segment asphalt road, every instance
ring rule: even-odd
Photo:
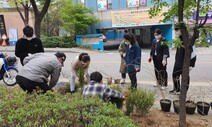
[[[120,64],[120,57],[118,53],[119,52],[112,50],[114,51],[102,52],[91,52],[90,54],[91,58],[91,62],[89,70],[89,72],[98,71],[99,71],[103,74],[104,78],[111,76],[114,78],[120,78],[121,76],[119,72]],[[198,54],[197,57],[196,67],[192,69],[190,76],[191,76],[191,84],[199,85],[203,85],[212,84],[212,55],[208,54]],[[141,72],[137,73],[138,83],[147,84],[153,84],[155,83],[155,79],[153,67],[153,63],[148,63],[149,54],[149,50],[142,50],[142,57]],[[62,77],[67,78],[69,74],[70,70],[70,65],[73,58],[79,54],[80,53],[66,53],[67,57],[62,72]],[[169,84],[172,84],[172,73],[174,62],[174,52],[172,52],[170,57],[168,60],[168,65],[167,67]],[[14,57],[14,52],[7,52],[8,55],[13,55]],[[20,69],[21,68],[20,61],[18,64],[18,69]],[[129,79],[127,76],[127,80],[129,83]]]

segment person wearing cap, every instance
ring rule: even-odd
[[[89,57],[88,53],[82,53],[80,54],[74,58],[72,62],[71,61],[71,66],[70,81],[70,90],[72,94],[75,90],[75,78],[79,76],[78,75],[77,72],[81,69],[83,69],[88,83],[89,83],[90,79],[88,71],[89,66],[90,62],[90,55]]]
[[[121,57],[121,62],[119,72],[121,73],[122,81],[121,79],[121,84],[125,84],[126,74],[127,72],[125,67],[124,66],[125,62],[126,50],[127,45],[125,41],[123,40],[120,44],[118,50],[119,53]],[[128,30],[125,30],[124,32],[125,34],[128,33]]]
[[[33,91],[34,90],[38,88],[42,90],[44,93],[49,90],[50,90],[55,86],[59,79],[61,71],[63,64],[66,59],[66,55],[62,52],[58,52],[55,54],[41,53],[37,53],[29,56],[25,58],[23,62],[24,66],[20,69],[16,77],[17,84],[25,91],[29,92],[27,93],[32,93]],[[48,79],[50,76],[50,80],[48,84]]]
[[[185,50],[183,46],[179,47],[176,47],[175,61],[172,75],[173,81],[173,90],[169,91],[169,93],[173,95],[177,95],[180,94],[180,77],[182,74],[184,59],[185,54]],[[195,65],[196,59],[196,55],[195,48],[193,45],[193,50],[191,55],[190,66],[189,70],[191,70]],[[175,33],[176,37],[180,39],[182,42],[183,45],[183,40],[182,35],[181,33],[179,24],[175,24],[174,29],[175,29]],[[189,87],[190,77],[190,75],[188,78],[188,82],[187,91]]]
[[[37,53],[44,52],[44,50],[41,40],[35,36],[33,31],[34,31],[32,27],[30,26],[25,26],[23,29],[24,37],[19,39],[18,40],[15,47],[15,55],[20,58],[20,61],[23,67],[23,62],[24,58],[30,55],[31,54]]]
[[[166,88],[168,84],[167,83],[168,79],[167,66],[167,58],[169,58],[169,49],[167,40],[162,35],[162,31],[159,29],[155,29],[154,33],[155,39],[153,41],[150,53],[149,64],[153,59],[155,73],[156,79],[156,84],[154,86],[155,88],[158,84],[160,86],[162,90]]]

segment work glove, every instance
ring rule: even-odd
[[[148,60],[149,64],[150,62],[151,64],[152,58],[151,56]]]
[[[121,56],[125,57],[126,55],[126,53],[122,53],[124,54]]]
[[[164,67],[167,63],[166,59],[163,59],[162,64]]]

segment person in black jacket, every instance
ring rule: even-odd
[[[180,46],[182,47],[177,47],[176,52],[175,58],[175,62],[173,71],[172,75],[173,81],[173,90],[169,91],[169,93],[174,95],[179,94],[180,94],[180,75],[182,74],[183,66],[184,61],[185,51],[184,47]],[[193,45],[193,50],[191,55],[190,66],[189,70],[190,70],[195,66],[196,58],[196,54],[194,46]],[[179,25],[175,25],[175,32],[176,36],[180,38],[181,41],[183,41],[183,40],[179,27]],[[188,90],[190,79],[190,77],[188,77],[188,83],[187,90]]]
[[[25,57],[29,56],[29,54],[33,54],[41,52],[44,52],[44,49],[42,43],[40,39],[33,35],[34,34],[33,31],[34,31],[32,27],[30,26],[25,26],[23,30],[24,36],[24,37],[19,39],[16,44],[15,51],[15,55],[20,58],[21,63],[23,66],[23,61]]]
[[[150,62],[153,60],[155,73],[156,78],[157,82],[154,86],[158,86],[157,85],[161,86],[161,89],[165,89],[167,86],[168,75],[166,69],[167,63],[167,59],[169,56],[169,49],[167,40],[163,37],[162,36],[162,31],[160,29],[156,29],[154,32],[155,39],[153,41],[150,53],[149,63]]]

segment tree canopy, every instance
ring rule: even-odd
[[[93,15],[92,10],[93,9],[86,8],[84,5],[80,4],[74,4],[69,0],[65,0],[66,4],[61,8],[63,13],[62,12],[62,16],[63,28],[67,31],[71,32],[75,31],[75,34],[83,34],[87,33],[87,28],[97,22],[98,22],[98,19]]]

